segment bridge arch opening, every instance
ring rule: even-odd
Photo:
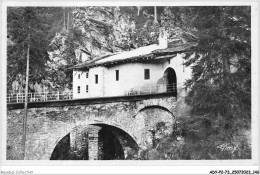
[[[175,122],[175,117],[172,112],[171,112],[167,109],[161,106],[158,106],[154,105],[152,106],[148,106],[140,110],[135,117],[137,119],[143,122],[145,126],[146,130],[145,132],[146,132],[145,136],[142,140],[143,145],[148,148],[150,147],[154,147],[155,146],[156,138],[157,136],[159,138],[164,135],[171,135],[173,132],[173,126]]]
[[[164,73],[164,76],[163,76],[165,80],[166,86],[166,91],[169,92],[177,93],[177,77],[175,72],[173,68],[170,67],[166,69]]]
[[[59,141],[53,151],[50,160],[96,160],[94,159],[101,160],[117,160],[132,159],[136,155],[138,150],[138,146],[136,142],[128,133],[117,127],[110,125],[99,123],[97,124],[92,124],[85,127],[76,127]]]

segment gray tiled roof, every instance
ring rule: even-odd
[[[81,64],[76,65],[70,68],[73,69],[81,69],[94,67],[99,66],[110,66],[123,63],[126,62],[150,62],[155,61],[161,59],[168,59],[167,55],[172,55],[178,53],[184,52],[189,50],[197,45],[197,43],[193,42],[189,42],[191,43],[184,43],[186,44],[181,43],[181,44],[172,43],[168,43],[168,48],[164,49],[158,49],[154,50],[149,53],[141,55],[127,57],[123,59],[118,59],[109,61],[101,62],[97,62],[99,61],[122,53],[120,52],[107,55],[95,58],[94,59]]]

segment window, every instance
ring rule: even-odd
[[[95,83],[98,84],[98,75],[95,75]]]
[[[80,74],[78,74],[78,79],[80,79]]]
[[[116,81],[119,81],[119,70],[115,70],[116,72]]]
[[[86,93],[88,93],[88,85],[86,85]]]
[[[150,70],[149,69],[145,69],[144,72],[144,79],[150,79]]]
[[[77,91],[78,89],[78,93],[80,93],[80,87],[79,85]]]
[[[88,78],[88,72],[86,72],[86,78]]]

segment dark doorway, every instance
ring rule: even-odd
[[[166,91],[169,92],[177,93],[177,79],[176,74],[173,68],[167,68],[164,73],[164,77],[166,81]]]

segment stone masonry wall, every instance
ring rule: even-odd
[[[155,98],[151,99],[127,102],[120,102],[99,104],[71,106],[40,108],[34,108],[28,109],[28,120],[27,127],[28,125],[26,145],[26,159],[33,160],[49,160],[54,149],[57,144],[63,137],[72,132],[75,127],[81,126],[85,127],[91,124],[104,124],[116,127],[124,131],[135,140],[139,148],[145,148],[149,144],[151,144],[149,140],[150,139],[148,130],[159,122],[165,122],[169,129],[169,131],[175,120],[176,108],[176,97],[163,97],[161,98]],[[15,110],[8,110],[7,115],[7,159],[13,160],[16,159],[21,159],[21,147],[22,125],[22,118],[24,115],[24,109],[17,109]],[[125,144],[124,147],[128,147]]]

